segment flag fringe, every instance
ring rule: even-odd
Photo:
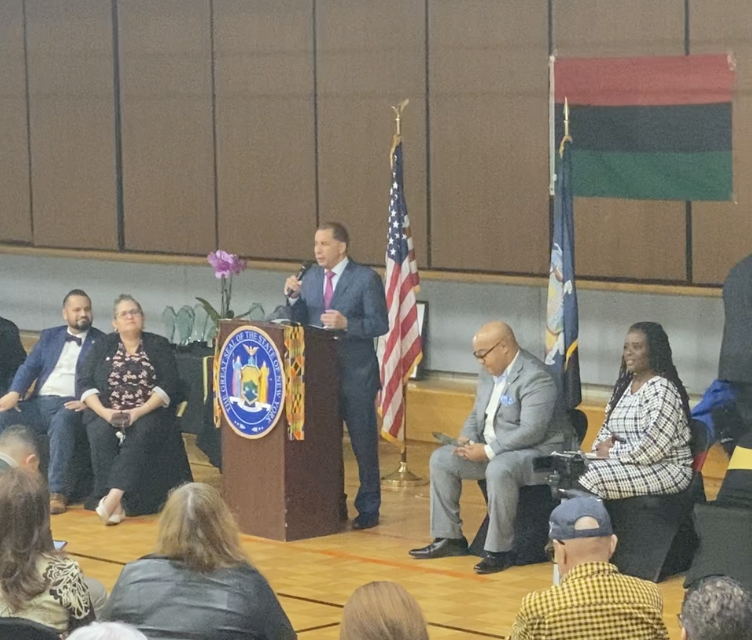
[[[401,440],[393,436],[387,431],[381,431],[381,437],[392,444],[396,446],[400,449],[400,453],[404,451],[406,447],[405,440]]]

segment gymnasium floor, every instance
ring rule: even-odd
[[[429,543],[428,523],[429,509],[428,490],[426,486],[403,492],[384,491],[381,526],[365,531],[346,531],[340,534],[301,542],[285,543],[243,536],[244,545],[252,561],[267,577],[302,640],[333,640],[338,638],[342,606],[356,587],[372,580],[394,580],[406,587],[419,601],[427,618],[431,640],[455,639],[504,638],[509,632],[521,599],[529,591],[547,588],[551,583],[552,565],[542,564],[516,568],[490,576],[478,576],[471,570],[477,559],[471,557],[449,558],[430,561],[414,561],[407,554],[408,550]],[[52,518],[53,537],[68,541],[67,551],[79,561],[87,575],[100,579],[109,590],[113,586],[123,565],[151,551],[156,537],[156,517],[143,517],[127,520],[118,527],[105,528],[95,514],[75,505],[65,514]],[[680,638],[677,617],[683,595],[682,577],[675,577],[659,585],[665,601],[664,617],[673,640]],[[484,517],[484,504],[476,483],[467,483],[462,502],[466,533],[470,539]],[[188,447],[195,479],[219,486],[221,477],[189,440]],[[435,446],[416,442],[409,447],[409,467],[426,477],[428,459]],[[351,449],[346,448],[347,487],[352,518],[352,498],[355,494],[357,471]],[[392,445],[381,443],[381,465],[383,473],[395,470],[399,455]]]

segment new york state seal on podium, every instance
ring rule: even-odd
[[[285,377],[282,359],[277,347],[263,330],[251,325],[235,329],[226,339],[219,354],[218,386],[220,405],[227,422],[238,435],[247,438],[260,438],[269,434],[282,416],[285,396]]]

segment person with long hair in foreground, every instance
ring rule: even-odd
[[[398,583],[387,581],[376,581],[364,585],[355,590],[344,606],[339,640],[428,640],[427,626],[422,610],[414,598]]]
[[[240,544],[239,531],[233,516],[216,489],[203,483],[188,483],[172,492],[160,516],[158,537],[154,553],[126,565],[116,583],[102,617],[106,620],[121,621],[137,628],[152,640],[177,638],[192,640],[220,637],[224,640],[293,640],[296,635],[287,617],[267,581],[250,563]]]
[[[0,617],[14,617],[28,619],[48,627],[62,634],[94,621],[95,617],[87,584],[77,562],[55,550],[50,529],[50,510],[48,490],[45,483],[37,473],[21,468],[12,468],[0,472]]]

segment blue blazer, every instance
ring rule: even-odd
[[[374,339],[387,333],[389,326],[384,287],[381,278],[373,269],[356,263],[350,260],[337,283],[330,308],[339,311],[348,319],[348,330],[339,334],[338,350],[343,378],[370,389],[379,389],[379,373],[374,344]],[[321,326],[320,316],[325,312],[323,297],[324,283],[324,268],[315,265],[306,274],[301,284],[301,295],[297,302],[291,306],[291,318],[298,323]]]
[[[35,396],[41,388],[53,370],[63,350],[68,327],[63,326],[42,330],[38,341],[24,362],[15,374],[10,390],[18,393],[23,397],[33,382],[37,381],[34,392]],[[76,375],[93,344],[105,335],[99,330],[91,327],[83,344],[76,366]]]

